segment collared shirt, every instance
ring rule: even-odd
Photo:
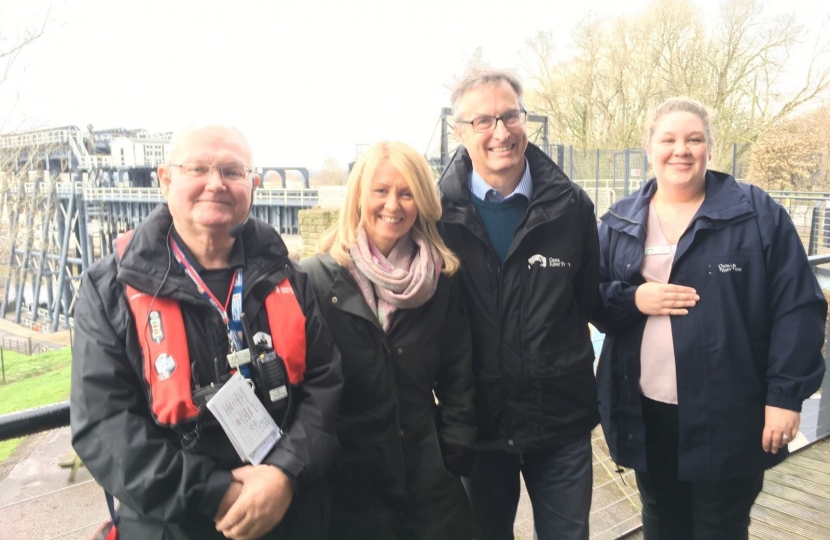
[[[472,193],[484,201],[500,203],[508,200],[518,195],[524,196],[529,201],[532,195],[532,180],[528,161],[525,158],[525,168],[522,177],[513,192],[505,197],[496,189],[491,186],[474,170],[470,173],[469,186]]]

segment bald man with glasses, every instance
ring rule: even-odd
[[[117,252],[95,263],[85,274],[76,307],[70,407],[73,446],[96,481],[120,502],[119,540],[218,540],[223,539],[312,540],[325,539],[331,498],[324,476],[338,448],[335,421],[342,385],[340,355],[325,324],[305,274],[289,260],[285,244],[272,226],[249,216],[259,178],[253,170],[251,149],[242,133],[228,126],[195,126],[179,132],[171,142],[170,161],[157,169],[164,201],[135,229],[115,242]]]

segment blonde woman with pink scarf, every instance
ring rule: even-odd
[[[435,226],[441,214],[439,194],[429,165],[417,151],[402,143],[384,142],[374,145],[358,160],[349,176],[346,195],[337,223],[322,237],[317,256],[302,262],[343,359],[344,386],[337,428],[342,451],[328,475],[333,495],[329,538],[341,540],[443,540],[461,540],[475,537],[474,519],[459,477],[469,473],[474,455],[473,379],[469,322],[459,300],[458,282],[453,276],[460,265],[457,257],[444,245]]]

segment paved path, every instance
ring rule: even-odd
[[[73,483],[68,482],[69,471],[58,466],[60,459],[71,451],[69,427],[35,435],[27,438],[6,462],[0,465],[0,538],[11,540],[45,540],[58,537],[64,540],[89,540],[94,530],[108,515],[103,492],[84,468],[79,470]],[[36,332],[5,319],[0,319],[0,335],[32,339],[56,349],[70,346],[70,334],[68,330],[49,334]]]
[[[13,336],[23,338],[31,338],[53,348],[70,347],[70,332],[66,330],[54,333],[40,333],[14,323],[12,321],[0,318],[0,335]]]
[[[103,490],[92,480],[87,470],[83,468],[79,470],[73,483],[68,482],[68,469],[62,469],[57,465],[61,458],[71,450],[69,427],[32,436],[20,447],[13,458],[17,463],[0,482],[0,537],[7,540],[89,540],[93,532],[108,516]]]

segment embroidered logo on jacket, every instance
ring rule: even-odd
[[[736,272],[742,272],[742,268],[738,266],[734,263],[727,263],[725,264],[719,264],[718,267],[721,273]]]
[[[561,268],[570,267],[572,263],[553,257],[548,257],[538,254],[531,256],[528,260],[528,269],[532,268],[534,264],[538,264],[541,268]]]
[[[528,268],[530,269],[534,264],[538,263],[543,268],[547,266],[547,258],[542,255],[537,254],[532,256],[528,259]]]

